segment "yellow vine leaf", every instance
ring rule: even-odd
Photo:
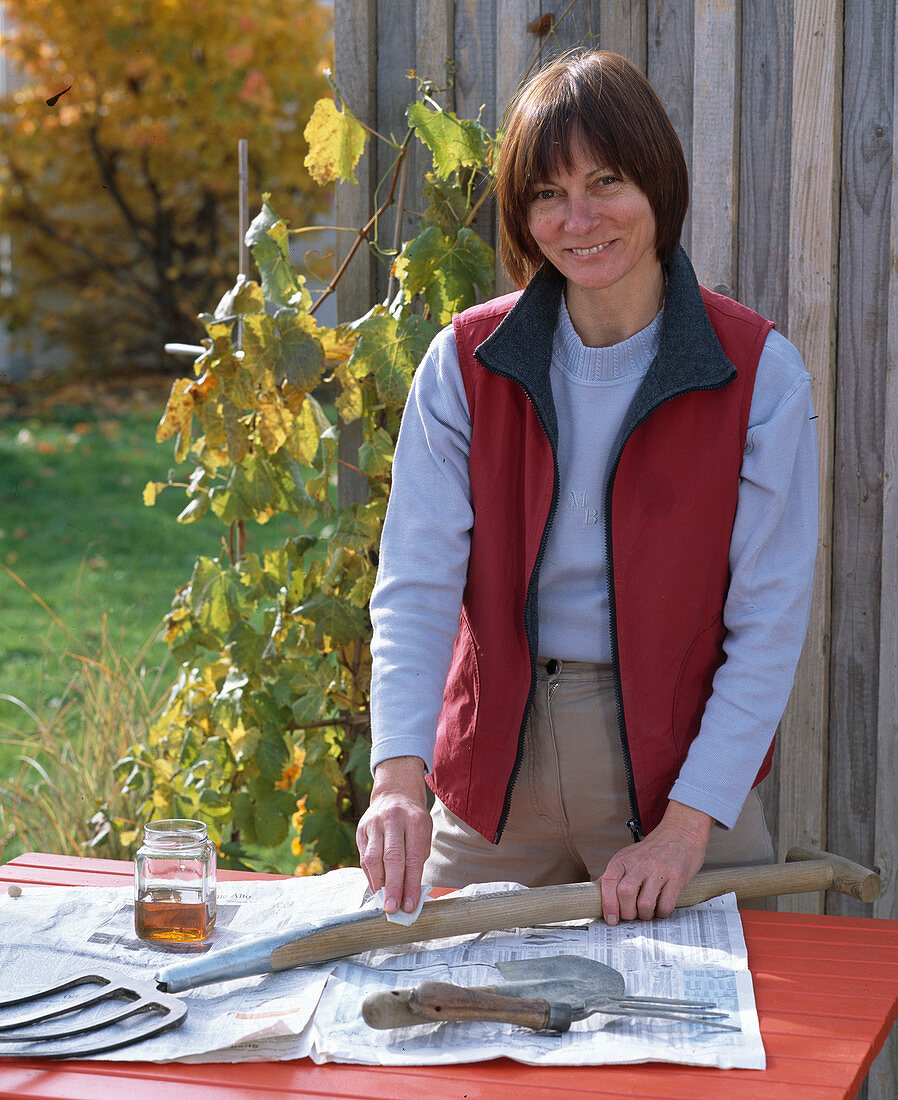
[[[341,363],[346,362],[351,354],[356,342],[356,337],[354,333],[350,333],[343,329],[327,328],[323,327],[318,330],[317,334],[323,349],[326,360],[330,363]]]
[[[305,465],[312,465],[318,448],[321,435],[326,425],[326,421],[322,425],[322,416],[314,401],[307,399],[295,419],[291,427],[289,445],[289,452],[296,460]]]
[[[361,386],[358,380],[348,370],[346,363],[338,363],[334,369],[334,376],[341,386],[335,402],[339,416],[346,423],[350,423],[363,415],[363,399]]]
[[[312,115],[303,134],[310,148],[304,163],[313,178],[319,185],[346,180],[357,183],[354,170],[363,152],[367,138],[366,131],[349,111],[339,111],[331,99],[321,99],[316,102]]]
[[[231,751],[238,762],[251,756],[260,739],[260,734],[257,728],[246,729],[241,718],[238,718],[234,726],[227,730],[226,739]]]
[[[265,450],[271,455],[279,451],[288,437],[293,426],[293,419],[280,402],[269,397],[262,397],[259,401],[259,414],[258,427],[260,439]]]
[[[190,378],[180,378],[174,382],[162,417],[156,431],[156,442],[163,442],[167,440],[189,428],[192,420],[194,403],[190,390],[194,383]]]
[[[160,492],[166,487],[166,483],[150,481],[145,486],[143,492],[143,501],[146,507],[153,507]]]

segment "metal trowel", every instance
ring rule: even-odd
[[[370,1027],[383,1029],[437,1022],[493,1021],[514,1024],[535,1030],[559,1033],[567,1031],[573,1022],[600,1013],[616,1016],[639,1016],[702,1024],[724,1030],[740,1031],[739,1027],[725,1022],[729,1014],[716,1010],[715,1003],[654,997],[626,997],[624,978],[616,969],[585,957],[564,955],[496,963],[504,980],[501,985],[466,987],[437,981],[424,982],[415,988],[370,994],[362,1005],[362,1017]]]

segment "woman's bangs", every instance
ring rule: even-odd
[[[549,112],[536,129],[528,151],[527,180],[529,185],[552,178],[558,170],[570,171],[574,168],[576,154],[581,148],[586,150],[597,166],[620,172],[620,166],[617,155],[612,155],[612,145],[576,104],[566,104],[560,109]]]

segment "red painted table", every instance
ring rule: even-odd
[[[745,911],[743,921],[768,1067],[765,1071],[725,1070],[659,1064],[598,1067],[532,1067],[506,1060],[445,1067],[379,1067],[293,1062],[186,1065],[122,1062],[0,1060],[0,1096],[90,1100],[125,1095],[136,1100],[227,1100],[232,1097],[358,1098],[362,1100],[411,1100],[424,1095],[446,1100],[525,1100],[640,1097],[655,1100],[718,1100],[843,1100],[854,1097],[898,1015],[898,921],[805,916]],[[28,854],[0,867],[0,883],[71,885],[125,885],[132,877],[131,863]],[[223,881],[258,877],[221,871]]]

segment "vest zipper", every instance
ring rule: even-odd
[[[638,806],[638,802],[623,705],[623,695],[619,664],[612,540],[611,533],[611,511],[613,484],[626,441],[625,439],[613,464],[606,487],[605,520],[606,571],[609,602],[609,621],[613,679],[619,735],[627,783],[630,817],[626,823],[634,842],[639,842],[644,837]]]
[[[524,632],[527,639],[531,665],[531,680],[519,733],[515,759],[506,790],[502,811],[493,840],[494,845],[498,843],[504,830],[509,815],[512,795],[522,763],[526,727],[536,689],[537,665],[532,638],[527,628],[526,611],[531,604],[534,582],[540,571],[549,532],[555,517],[559,492],[559,475],[556,449],[537,404],[525,385],[511,374],[495,369],[483,361],[475,350],[474,357],[486,370],[495,375],[511,381],[520,387],[533,409],[551,449],[553,458],[553,488],[548,517],[543,531],[536,559],[528,583],[524,607],[525,613]]]
[[[723,382],[705,386],[694,386],[670,395],[650,408],[634,423],[621,443],[610,471],[605,496],[605,536],[607,584],[609,600],[609,617],[613,678],[619,731],[630,804],[630,818],[626,823],[635,843],[641,841],[644,837],[638,802],[623,701],[623,694],[619,663],[617,621],[614,581],[613,549],[611,527],[613,490],[617,472],[626,444],[638,428],[652,415],[672,400],[690,393],[722,389],[732,381],[732,377]]]

